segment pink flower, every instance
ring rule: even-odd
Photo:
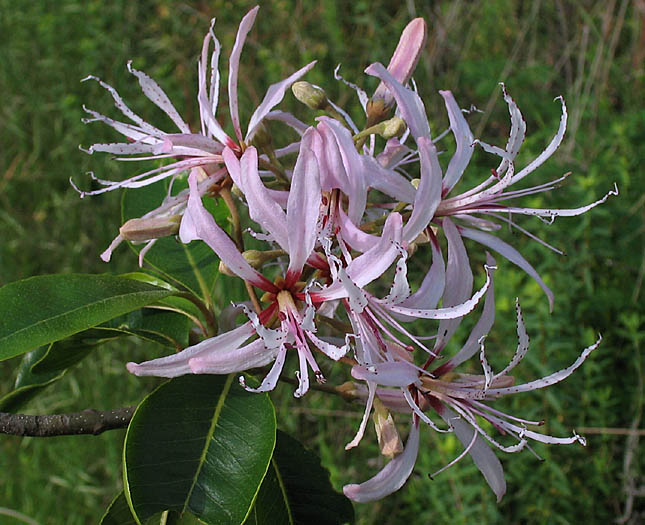
[[[92,145],[86,152],[100,151],[122,155],[145,155],[135,160],[147,160],[163,158],[174,158],[178,160],[162,167],[148,171],[124,181],[114,182],[95,179],[105,187],[88,193],[78,190],[81,196],[97,194],[121,187],[135,188],[153,183],[161,179],[201,166],[207,168],[222,163],[222,151],[225,146],[240,152],[252,138],[262,120],[266,118],[280,120],[302,132],[296,118],[282,112],[272,112],[273,108],[281,102],[287,89],[315,65],[315,60],[283,80],[269,87],[262,102],[254,111],[250,118],[246,133],[242,134],[238,105],[238,84],[240,57],[247,36],[254,22],[260,6],[256,6],[244,16],[240,24],[234,46],[229,59],[228,90],[230,113],[235,138],[229,137],[215,117],[219,98],[219,77],[218,64],[221,47],[212,30],[214,19],[209,31],[205,37],[198,66],[198,99],[201,127],[200,132],[193,132],[182,118],[162,88],[146,74],[133,68],[130,61],[127,69],[137,78],[145,96],[162,110],[177,126],[179,133],[167,133],[146,122],[128,107],[113,87],[92,75],[83,80],[95,80],[111,94],[116,106],[132,123],[116,121],[93,110],[83,107],[91,117],[83,122],[101,121],[112,127],[125,136],[130,142]],[[211,40],[215,48],[208,58]],[[117,160],[134,160],[128,157],[117,157]]]
[[[418,420],[422,421],[432,428],[441,432],[454,432],[464,447],[462,453],[435,474],[441,472],[469,454],[500,501],[506,490],[506,485],[501,464],[487,443],[505,452],[518,452],[526,447],[528,439],[549,444],[570,444],[576,442],[586,445],[585,439],[575,433],[570,437],[555,437],[528,429],[526,425],[541,426],[545,421],[532,421],[512,416],[492,407],[490,402],[505,396],[540,389],[562,381],[572,374],[601,343],[601,337],[592,345],[584,349],[580,356],[568,367],[540,379],[519,385],[514,385],[514,379],[509,374],[521,361],[529,350],[529,339],[523,321],[520,308],[517,303],[517,330],[519,342],[514,356],[502,371],[494,373],[485,356],[484,339],[494,320],[494,299],[492,292],[487,298],[482,315],[463,347],[449,360],[433,369],[430,365],[433,358],[429,359],[421,372],[414,372],[410,362],[401,361],[354,367],[352,376],[367,382],[367,389],[360,389],[355,392],[370,405],[375,395],[391,410],[414,414],[409,441],[413,446]],[[413,470],[408,461],[413,454],[406,447],[406,451],[390,463],[375,477],[360,485],[345,486],[345,494],[356,501],[362,502],[380,498],[399,489]],[[483,375],[453,374],[454,367],[478,355],[483,371]],[[509,445],[502,444],[480,425],[482,420],[488,422],[501,433],[515,438],[516,443]],[[447,428],[441,428],[425,414],[430,408],[447,424]],[[391,463],[397,461],[406,464],[405,470]],[[377,385],[397,388],[376,388]]]
[[[583,207],[571,209],[538,209],[509,206],[503,203],[508,200],[554,189],[566,176],[547,183],[516,191],[508,191],[509,187],[518,182],[537,169],[556,151],[564,136],[567,119],[566,107],[561,97],[562,115],[558,131],[544,151],[516,174],[515,159],[525,138],[526,125],[518,108],[503,86],[504,98],[508,105],[511,118],[511,128],[508,142],[504,149],[474,139],[469,127],[458,105],[449,91],[440,91],[446,106],[450,122],[450,128],[456,140],[456,151],[443,175],[439,165],[423,103],[417,94],[403,85],[379,63],[375,63],[366,68],[366,73],[380,78],[392,93],[397,102],[398,108],[416,143],[421,165],[421,182],[413,203],[412,214],[406,226],[409,240],[432,224],[445,227],[447,217],[458,219],[457,230],[460,236],[469,238],[497,252],[521,268],[535,279],[548,296],[552,308],[553,295],[531,264],[512,246],[487,232],[497,230],[502,227],[494,219],[507,223],[552,249],[561,253],[516,224],[511,218],[512,214],[533,215],[551,220],[559,216],[573,216],[581,214],[606,201],[610,195],[617,195],[617,188],[609,192],[601,199]],[[471,159],[475,145],[479,145],[486,151],[502,158],[501,162],[492,175],[479,185],[454,197],[447,197],[461,178]],[[486,215],[482,219],[475,215]]]
[[[299,280],[304,266],[310,257],[314,256],[313,265],[318,262],[313,253],[317,238],[321,199],[318,164],[310,147],[313,129],[303,136],[300,153],[294,169],[285,213],[263,184],[258,174],[257,153],[254,147],[247,148],[240,160],[229,147],[223,150],[223,157],[230,174],[246,197],[250,215],[289,256],[289,263],[285,276],[272,282],[249,265],[227,234],[220,228],[202,204],[195,173],[189,177],[190,195],[179,233],[182,241],[203,240],[214,250],[225,265],[237,276],[266,292],[270,304],[259,316],[245,308],[249,321],[236,329],[188,348],[175,355],[138,364],[128,363],[128,369],[138,375],[159,375],[170,377],[187,373],[229,373],[263,365],[275,360],[272,369],[258,388],[249,390],[263,392],[274,388],[282,370],[288,348],[296,348],[299,359],[299,386],[295,394],[299,398],[309,389],[308,365],[313,371],[317,379],[322,382],[324,377],[312,354],[309,343],[336,361],[347,352],[348,344],[339,347],[317,337],[314,321],[315,309]],[[275,330],[264,326],[277,315],[280,326]],[[259,338],[249,344],[245,342],[255,334]],[[306,307],[297,306],[304,301]]]

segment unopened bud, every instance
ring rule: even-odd
[[[293,84],[291,88],[294,95],[298,100],[312,109],[317,110],[322,110],[328,107],[329,103],[325,91],[320,87],[305,81],[298,81]]]
[[[254,250],[246,250],[242,254],[246,261],[253,267],[257,269],[263,266],[265,263],[278,257],[286,255],[286,252],[282,250],[268,250],[264,251]]]
[[[376,397],[374,400],[374,412],[373,417],[379,445],[381,452],[384,456],[391,458],[403,452],[403,445],[395,424],[391,414],[382,402]]]
[[[405,122],[399,117],[396,116],[392,118],[383,122],[383,129],[380,134],[384,139],[389,139],[401,136],[405,131],[407,126]]]
[[[236,276],[229,267],[225,265],[222,261],[220,261],[219,266],[219,273],[232,277]]]
[[[387,68],[388,72],[399,82],[404,85],[409,81],[413,72],[417,65],[420,56],[425,46],[427,37],[427,26],[425,20],[421,18],[416,18],[409,23],[402,33],[398,44]],[[368,125],[373,125],[386,118],[390,109],[394,103],[393,96],[382,81],[371,98],[367,107]]]
[[[143,218],[137,218],[131,219],[122,225],[119,231],[120,235],[125,239],[130,241],[141,242],[178,234],[181,220],[181,215],[172,215],[165,217]]]

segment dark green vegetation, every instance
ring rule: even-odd
[[[371,90],[376,82],[361,73],[371,61],[387,62],[404,26],[412,16],[425,16],[430,28],[428,47],[415,76],[437,133],[448,123],[438,89],[451,89],[463,108],[473,104],[485,111],[469,117],[473,132],[488,142],[505,144],[509,117],[496,82],[504,80],[528,122],[527,139],[518,165],[540,153],[558,126],[560,106],[551,100],[562,93],[571,114],[566,142],[554,159],[530,177],[536,185],[572,170],[566,185],[555,193],[526,198],[526,204],[537,207],[576,207],[600,198],[617,182],[621,194],[582,217],[556,220],[551,226],[527,218],[519,223],[569,254],[560,257],[515,231],[505,234],[538,269],[557,297],[553,314],[536,284],[504,260],[496,274],[497,322],[486,343],[493,366],[504,365],[515,349],[514,299],[520,297],[533,348],[518,371],[518,380],[530,380],[566,366],[602,332],[603,346],[567,381],[541,393],[527,394],[504,403],[509,412],[525,418],[545,418],[548,433],[566,435],[574,428],[588,437],[588,447],[535,447],[546,461],[538,462],[529,452],[501,458],[507,471],[508,492],[499,506],[469,458],[430,481],[427,476],[455,457],[461,449],[454,437],[422,433],[422,452],[411,480],[398,494],[375,504],[356,506],[359,523],[607,523],[622,515],[629,498],[625,488],[643,486],[643,449],[635,438],[610,430],[640,428],[643,370],[645,239],[645,185],[641,159],[645,158],[643,15],[632,2],[519,2],[496,0],[488,2],[435,2],[414,12],[382,2],[322,2],[312,8],[309,3],[277,1],[263,7],[242,59],[241,100],[256,105],[269,85],[314,58],[319,62],[307,79],[324,87],[340,106],[357,106],[352,92],[332,79],[333,68],[341,62],[343,76]],[[71,175],[80,186],[90,187],[83,173],[92,169],[100,178],[117,179],[140,172],[143,165],[110,162],[109,155],[86,156],[76,146],[115,139],[106,125],[81,125],[82,103],[113,116],[110,97],[94,83],[79,84],[87,74],[96,74],[115,87],[136,112],[165,128],[169,125],[140,93],[137,82],[124,68],[128,58],[162,84],[187,122],[196,122],[196,58],[211,16],[217,16],[216,32],[223,46],[224,66],[240,19],[253,2],[32,1],[16,3],[0,0],[0,284],[54,272],[119,273],[135,269],[136,255],[122,246],[107,266],[98,257],[120,226],[120,195],[114,193],[80,200],[67,181]],[[10,437],[0,438],[0,508],[18,511],[42,523],[95,523],[121,487],[121,430],[96,437],[62,437],[45,440]],[[278,424],[320,455],[336,487],[368,479],[380,466],[372,431],[356,451],[343,451],[358,424],[360,409],[316,392],[294,401],[290,384],[280,386],[273,396]],[[133,378],[123,365],[168,351],[151,343],[118,341],[105,346],[27,406],[29,413],[61,413],[91,408],[106,409],[138,403],[159,382],[151,378]],[[497,164],[479,151],[461,187],[469,187]],[[17,360],[0,367],[0,395],[11,391]],[[283,106],[309,121],[313,116],[288,96]],[[339,366],[324,369],[330,382],[343,381],[347,373]],[[634,513],[643,512],[645,499],[633,499]]]

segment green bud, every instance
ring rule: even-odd
[[[405,122],[399,117],[396,116],[392,118],[383,122],[382,124],[383,128],[380,134],[383,138],[388,139],[401,136],[405,131],[407,126]]]
[[[286,255],[286,253],[282,250],[269,250],[265,251],[253,250],[245,250],[242,255],[245,259],[250,265],[256,269],[262,267],[265,263],[278,257]]]
[[[298,100],[312,109],[317,110],[325,110],[329,105],[328,99],[324,90],[318,86],[305,81],[297,81],[290,87],[294,95]]]
[[[172,215],[166,217],[144,218],[137,218],[131,219],[122,225],[119,231],[120,234],[125,240],[141,242],[178,234],[181,219],[181,215]]]

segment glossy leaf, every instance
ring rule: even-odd
[[[267,394],[251,394],[239,386],[235,373],[228,376],[190,375],[176,378],[163,384],[141,403],[134,415],[127,432],[124,449],[124,485],[129,503],[140,521],[166,509],[181,513],[190,512],[206,523],[221,524],[238,524],[244,522],[267,470],[275,443],[275,413]]]
[[[137,521],[133,515],[123,491],[121,491],[117,497],[113,500],[103,516],[99,525],[136,525]],[[203,523],[189,513],[184,513],[181,517],[176,513],[165,511],[152,516],[145,521],[145,525],[198,525]]]
[[[318,457],[306,449],[296,440],[284,432],[278,431],[276,445],[269,469],[260,489],[254,507],[244,525],[259,525],[267,523],[334,525],[354,522],[354,513],[352,504],[344,495],[335,491],[330,483],[329,474],[321,465]]]
[[[91,275],[71,274],[33,277],[25,280],[8,284],[0,289],[0,306],[3,310],[0,320],[0,360],[11,358],[43,345],[60,340],[147,305],[169,295],[170,291],[125,278],[106,275]]]
[[[51,345],[48,345],[26,353],[23,357],[17,371],[16,381],[13,390],[0,398],[0,412],[15,412],[31,400],[46,387],[62,378],[66,373],[65,369],[41,374],[36,374],[32,372],[32,366],[45,357]]]
[[[100,525],[136,525],[136,521],[131,511],[124,493],[122,490],[117,497],[113,500],[100,521]]]
[[[180,242],[173,237],[165,237],[157,240],[145,256],[145,261],[164,276],[182,285],[206,301],[210,302],[211,291],[218,274],[219,260],[212,250],[204,242],[193,242],[187,245]],[[129,219],[137,218],[158,207],[167,195],[168,189],[168,181],[164,180],[142,188],[124,191],[122,201],[122,219],[124,223]],[[132,248],[138,253],[146,244],[131,244]],[[176,190],[181,189],[182,180],[178,180],[173,184]]]
[[[178,313],[150,308],[145,308],[116,318],[94,328],[78,333],[71,337],[34,350],[25,354],[18,368],[14,390],[0,398],[0,411],[13,412],[26,404],[43,390],[63,377],[69,368],[78,363],[87,356],[98,346],[115,338],[133,335],[177,350],[188,346],[188,334],[192,323],[188,317]]]

